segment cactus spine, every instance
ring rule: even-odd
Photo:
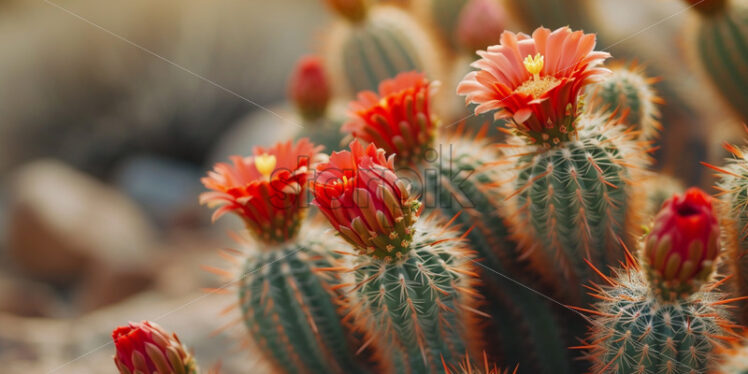
[[[342,296],[340,291],[333,291],[341,282],[336,274],[317,270],[332,267],[335,259],[330,254],[330,249],[344,247],[342,243],[333,238],[326,237],[318,230],[304,235],[302,239],[272,248],[268,248],[255,255],[247,258],[239,285],[239,298],[244,322],[257,345],[286,373],[352,373],[367,372],[352,346],[353,338],[343,323],[338,302]]]
[[[611,69],[612,73],[604,80],[588,87],[587,108],[589,112],[601,112],[625,126],[634,128],[641,133],[639,138],[643,140],[654,140],[659,134],[662,129],[659,119],[660,113],[657,105],[663,102],[650,86],[658,80],[644,76],[643,67],[634,65],[630,67],[620,66]]]
[[[432,76],[439,76],[441,68],[437,48],[432,39],[422,28],[418,22],[407,13],[395,7],[379,5],[373,6],[366,18],[356,23],[340,22],[330,31],[325,52],[325,60],[337,90],[351,94],[359,91],[376,89],[380,81],[393,77],[401,72],[416,70],[423,71]]]
[[[727,102],[743,121],[748,121],[748,109],[745,104],[748,100],[748,69],[744,63],[748,56],[748,1],[742,0],[710,1],[698,2],[703,8],[697,7],[700,11],[700,17],[693,46],[695,52],[705,70],[718,90]]]

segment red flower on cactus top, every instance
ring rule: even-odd
[[[290,141],[277,144],[269,148],[256,147],[252,157],[231,156],[232,164],[218,163],[201,182],[211,191],[201,194],[200,202],[212,207],[219,206],[212,216],[214,220],[229,212],[233,212],[243,219],[246,225],[256,238],[267,243],[280,243],[293,238],[298,232],[304,211],[306,187],[310,171],[310,163],[315,160],[322,147],[316,146],[306,139],[301,139],[295,145]]]
[[[333,152],[328,163],[319,164],[317,168],[318,174],[314,183],[314,203],[320,209],[340,235],[361,252],[388,261],[400,258],[409,251],[413,236],[413,226],[420,212],[420,202],[409,194],[409,186],[397,177],[394,171],[394,155],[386,157],[384,150],[370,143],[366,148],[355,139],[350,145],[350,151]]]
[[[321,60],[318,56],[305,56],[299,60],[291,77],[289,91],[290,96],[296,105],[302,117],[309,120],[315,120],[324,116],[329,102],[331,98],[331,91],[328,79]]]
[[[139,323],[130,322],[128,326],[117,327],[112,334],[116,350],[114,361],[121,374],[143,373],[156,374],[172,374],[181,373],[192,374],[197,373],[197,368],[193,358],[179,340],[175,334],[170,335],[157,324],[147,321]]]
[[[421,160],[432,143],[435,135],[437,121],[431,116],[429,102],[435,86],[427,80],[424,74],[416,72],[406,72],[398,75],[394,78],[381,82],[379,86],[379,93],[365,91],[358,93],[358,100],[350,103],[350,111],[352,119],[343,126],[343,131],[349,132],[354,137],[368,143],[372,143],[385,150],[387,156],[397,154],[398,159],[406,163],[414,163]]]
[[[575,122],[578,109],[578,97],[584,86],[599,79],[610,71],[596,66],[609,57],[608,53],[594,50],[596,39],[595,34],[587,34],[564,27],[552,31],[542,27],[535,30],[531,37],[525,34],[516,34],[506,31],[501,36],[501,44],[489,47],[486,51],[476,52],[482,57],[471,65],[479,70],[468,73],[457,88],[458,94],[465,95],[468,103],[479,104],[475,109],[476,115],[496,109],[495,119],[511,118],[517,130],[537,143],[551,146],[574,137],[576,133]]]
[[[691,188],[683,195],[675,195],[664,203],[654,222],[654,227],[646,239],[643,253],[645,266],[649,277],[658,292],[668,298],[690,294],[711,274],[715,260],[719,252],[719,227],[717,217],[712,205],[712,198],[698,188]]]

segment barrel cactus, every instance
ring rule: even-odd
[[[711,282],[715,260],[719,252],[719,228],[710,197],[700,190],[692,189],[682,196],[677,195],[667,202],[655,219],[652,231],[645,240],[641,254],[641,265],[629,255],[626,267],[617,271],[614,277],[603,276],[604,283],[600,286],[594,285],[599,301],[591,313],[593,318],[589,346],[594,372],[609,373],[707,373],[717,362],[717,349],[722,341],[735,340],[734,324],[729,321],[726,305],[732,300],[726,300],[714,289],[717,285]]]
[[[331,267],[335,260],[332,252],[341,246],[336,240],[313,231],[301,230],[306,208],[306,187],[311,165],[319,159],[320,148],[303,138],[296,143],[279,143],[267,149],[258,147],[250,157],[233,157],[233,164],[219,163],[202,181],[211,191],[201,195],[201,203],[219,207],[213,215],[214,220],[229,212],[239,216],[255,239],[260,250],[246,258],[242,275],[239,279],[239,306],[252,340],[276,366],[288,373],[334,373],[367,372],[367,369],[355,352],[356,338],[343,321],[340,308],[343,302],[341,292],[336,290],[340,283],[340,278],[318,270]]]

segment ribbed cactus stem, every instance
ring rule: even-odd
[[[654,91],[651,85],[657,80],[646,77],[642,67],[634,65],[630,67],[622,66],[611,69],[613,73],[602,81],[589,86],[587,98],[586,109],[591,112],[604,112],[622,125],[632,127],[640,132],[639,138],[645,140],[654,140],[662,130],[662,126],[659,121],[660,113],[657,105],[663,102]]]
[[[718,188],[722,193],[719,198],[724,202],[727,209],[726,213],[728,219],[723,224],[724,231],[727,235],[725,242],[728,261],[726,262],[735,278],[735,285],[739,295],[748,295],[748,154],[745,149],[727,144],[725,147],[732,156],[723,167],[704,164],[718,172],[719,180],[717,184]],[[748,323],[748,302],[742,300],[738,318],[744,324]]]
[[[582,125],[583,130],[578,140],[567,142],[555,148],[533,151],[528,148],[509,148],[508,156],[517,162],[507,170],[508,177],[515,181],[506,184],[505,194],[510,200],[512,225],[516,236],[528,253],[540,272],[553,279],[565,279],[567,284],[579,284],[595,279],[596,275],[586,263],[590,262],[606,272],[612,266],[616,266],[625,258],[620,246],[629,239],[631,218],[630,179],[636,172],[638,154],[635,150],[638,145],[626,134],[598,117],[585,117]],[[571,297],[578,298],[586,293],[581,287],[567,287]]]
[[[658,301],[640,268],[630,268],[619,272],[615,278],[607,279],[610,283],[597,289],[600,301],[595,308],[589,340],[593,345],[591,356],[594,373],[640,373],[644,374],[667,373],[677,374],[706,373],[717,361],[715,349],[722,339],[731,339],[730,323],[726,318],[726,310],[719,295],[708,289],[698,292],[687,298],[668,302]]]
[[[466,236],[479,264],[476,269],[480,275],[481,281],[477,288],[485,300],[480,309],[494,316],[486,325],[481,336],[489,347],[490,353],[503,358],[507,363],[522,362],[525,367],[543,373],[562,373],[571,372],[565,340],[565,328],[559,324],[559,317],[542,297],[523,285],[536,289],[545,287],[526,273],[526,264],[520,260],[521,256],[517,243],[510,239],[510,232],[503,215],[507,211],[499,192],[499,186],[505,178],[497,168],[503,163],[485,136],[485,129],[474,137],[459,129],[455,135],[446,137],[436,148],[441,156],[436,162],[424,164],[422,173],[425,180],[425,191],[426,207],[440,212],[446,217],[451,217],[456,225],[465,228],[473,228]]]
[[[394,370],[398,373],[444,373],[442,358],[447,362],[457,362],[465,352],[465,338],[464,314],[471,311],[470,303],[471,293],[470,278],[474,276],[470,268],[470,255],[453,229],[445,229],[432,221],[423,220],[415,228],[416,234],[409,253],[399,261],[385,261],[371,256],[358,256],[353,269],[355,295],[353,311],[364,330],[373,332],[388,351],[387,357],[403,354],[403,361]]]
[[[343,296],[334,288],[341,283],[337,275],[317,270],[333,267],[334,260],[330,251],[345,246],[341,241],[317,233],[305,235],[298,241],[275,248],[267,248],[246,260],[239,290],[239,300],[245,323],[254,341],[278,366],[288,373],[364,373],[368,371],[362,363],[363,359],[355,354],[356,344],[343,322],[338,301]]]
[[[748,108],[745,104],[748,100],[748,72],[745,68],[745,61],[748,56],[748,28],[745,21],[748,16],[748,2],[739,0],[735,1],[713,1],[705,0],[702,5],[710,12],[704,12],[696,28],[696,36],[692,46],[703,67],[722,96],[740,118],[744,121],[748,121]]]
[[[412,16],[400,9],[389,6],[375,6],[365,20],[356,24],[340,23],[330,30],[325,48],[325,59],[334,84],[339,91],[351,95],[363,90],[375,90],[381,81],[395,76],[399,73],[414,70],[425,72],[431,76],[439,73],[441,60],[437,55],[437,49],[432,39]]]

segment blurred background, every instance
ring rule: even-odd
[[[226,267],[216,250],[240,245],[227,240],[226,231],[242,227],[232,216],[211,226],[208,209],[199,206],[200,178],[213,164],[232,154],[249,154],[253,146],[296,136],[301,132],[333,130],[308,126],[287,100],[288,78],[299,57],[311,53],[329,54],[349,26],[320,0],[131,0],[123,3],[86,0],[0,0],[0,341],[0,361],[3,373],[113,373],[110,330],[129,321],[152,320],[179,334],[205,368],[221,362],[226,373],[259,372],[261,365],[240,342],[243,326],[232,324],[239,312],[220,313],[235,298],[204,291],[223,284],[221,278],[205,269]],[[665,100],[662,110],[663,137],[655,153],[658,169],[686,184],[710,188],[711,175],[698,161],[720,162],[725,155],[720,145],[725,141],[743,144],[742,123],[701,70],[688,47],[698,16],[680,0],[593,0],[555,1],[496,0],[502,15],[489,30],[530,31],[541,24],[551,27],[566,25],[599,33],[598,48],[612,53],[617,63],[639,63],[650,77],[659,77],[654,90]],[[418,34],[419,62],[432,78],[442,81],[440,112],[448,124],[460,119],[466,113],[453,89],[474,56],[455,41],[460,12],[469,0],[384,1],[408,14],[407,20],[394,13],[380,16],[393,22],[411,22],[402,28],[410,35]],[[352,91],[336,77],[342,63],[324,55],[336,94],[329,116],[341,118]]]

